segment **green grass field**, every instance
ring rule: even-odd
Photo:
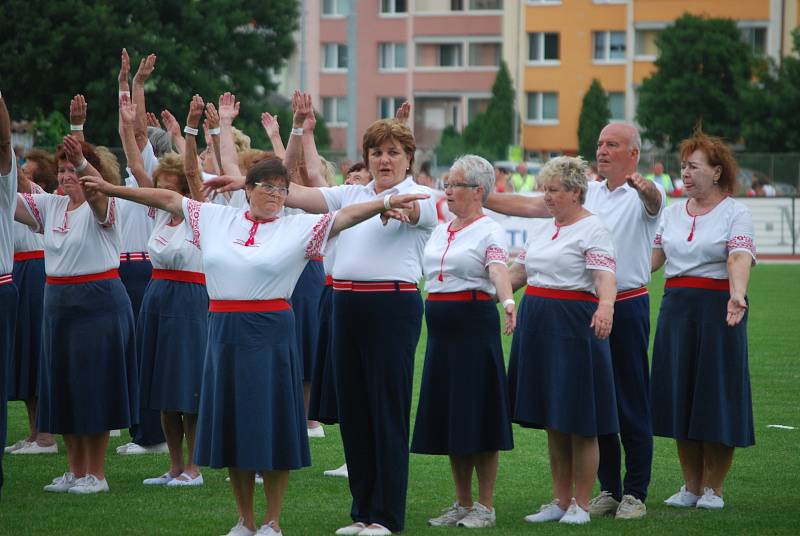
[[[749,294],[751,310],[749,329],[750,355],[757,446],[737,452],[726,486],[726,508],[720,512],[669,509],[661,502],[682,484],[673,442],[656,438],[648,517],[634,522],[595,518],[588,527],[568,527],[555,524],[533,526],[524,522],[523,517],[551,499],[545,432],[514,428],[516,449],[501,455],[495,502],[499,526],[485,531],[490,534],[709,534],[740,535],[763,534],[800,535],[800,431],[768,428],[771,423],[800,427],[800,314],[800,266],[790,265],[761,265],[754,270]],[[125,431],[122,438],[112,438],[106,470],[111,492],[92,497],[44,493],[41,487],[66,469],[63,442],[60,455],[4,456],[6,481],[0,506],[0,535],[166,534],[209,535],[224,534],[237,520],[234,500],[225,479],[226,471],[204,470],[205,486],[193,489],[144,488],[141,479],[163,473],[169,467],[166,454],[126,457],[114,454],[114,447],[128,441]],[[339,466],[344,461],[338,427],[328,426],[325,439],[311,440],[313,467],[292,474],[281,523],[286,536],[333,534],[334,529],[349,522],[349,493],[345,479],[324,477],[321,471]],[[442,534],[459,530],[427,528],[426,520],[454,500],[447,458],[412,455],[407,508],[406,534]],[[17,402],[9,404],[9,444],[27,432],[24,406]],[[657,276],[651,286],[653,333],[664,282]],[[418,393],[426,337],[424,330],[417,352],[415,389]],[[257,518],[263,514],[264,496],[257,488]]]

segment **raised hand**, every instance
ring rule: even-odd
[[[119,110],[123,125],[132,125],[135,123],[137,106],[128,95],[121,95],[119,99]]]
[[[180,126],[178,122],[171,112],[167,110],[163,110],[161,113],[161,120],[163,124],[166,131],[172,136],[181,136],[181,131]]]
[[[212,102],[206,103],[206,111],[205,116],[208,123],[208,128],[213,129],[218,128],[220,123],[220,117],[218,112],[216,108]]]
[[[634,173],[630,175],[626,175],[626,180],[628,184],[638,192],[642,192],[648,188],[651,182],[638,173]]]
[[[71,99],[69,110],[70,125],[83,125],[86,121],[88,104],[87,104],[84,95],[78,94]]]
[[[264,129],[268,137],[271,138],[276,135],[279,135],[279,128],[278,117],[277,115],[273,116],[267,112],[263,112],[261,115],[261,122]]]
[[[122,48],[121,56],[120,69],[118,75],[118,83],[120,91],[125,91],[129,89],[128,84],[129,86],[130,61],[129,56],[126,49]]]
[[[95,176],[83,176],[78,179],[80,184],[86,193],[92,194],[99,193],[110,195],[113,190],[113,186],[101,177]]]
[[[138,70],[134,77],[134,82],[142,84],[148,79],[154,70],[156,61],[156,54],[150,54],[145,58],[141,60]]]
[[[303,106],[304,101],[302,93],[297,90],[295,90],[292,96],[293,124],[293,128],[302,128],[304,122],[308,111]]]
[[[245,180],[244,182],[244,177],[222,175],[206,180],[204,183],[204,188],[207,194],[210,193],[223,193],[238,190],[244,188]]]
[[[83,163],[84,159],[80,142],[75,137],[68,135],[63,137],[63,147],[69,162],[73,164],[73,166],[78,167]]]
[[[156,115],[152,112],[146,112],[147,126],[157,128],[161,128],[161,126]]]
[[[410,116],[411,104],[406,100],[398,109],[394,118],[399,122],[406,125]]]
[[[188,115],[187,118],[187,126],[194,128],[198,127],[205,105],[203,99],[199,95],[195,94],[190,102]]]
[[[237,117],[239,112],[240,102],[236,101],[235,95],[234,95],[229,92],[225,92],[219,99],[218,111],[220,120],[220,122],[227,122],[227,124],[232,124],[233,120]]]
[[[306,131],[313,132],[316,124],[316,120],[312,103],[311,95],[307,93],[303,93],[300,97],[300,104],[302,112],[305,116],[305,117],[302,123],[302,128]]]

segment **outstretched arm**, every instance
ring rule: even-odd
[[[286,149],[284,159],[284,164],[289,171],[291,182],[299,184],[303,184],[303,180],[298,173],[295,172],[298,167],[298,163],[302,157],[302,145],[301,134],[296,134],[300,128],[302,129],[306,114],[305,109],[301,106],[303,99],[303,94],[295,90],[292,96],[293,126]]]
[[[408,218],[402,215],[402,211],[409,210],[416,201],[429,198],[427,194],[401,194],[389,196],[388,200],[381,199],[350,205],[338,211],[329,235],[332,238],[342,231],[366,220],[376,215],[389,211],[398,211],[394,213],[403,221],[408,222]]]
[[[120,135],[128,166],[137,182],[140,187],[148,188],[153,186],[153,180],[147,172],[145,168],[141,153],[135,135],[135,123],[137,119],[137,110],[138,106],[131,101],[129,96],[122,94],[119,99],[119,112],[121,129]]]
[[[232,124],[234,119],[238,116],[240,105],[233,94],[227,92],[219,97],[219,104],[218,108],[220,120],[220,148],[222,172],[227,175],[240,175],[241,172],[238,166],[238,159],[233,138]]]
[[[167,110],[163,110],[161,113],[161,119],[165,129],[169,134],[176,149],[179,154],[184,154],[186,142],[181,133],[180,125],[174,116]]]
[[[261,122],[272,145],[274,154],[279,158],[283,160],[286,154],[286,150],[280,136],[278,117],[277,115],[274,116],[264,111],[261,115]]]
[[[9,175],[11,172],[13,153],[11,143],[11,123],[9,113],[4,99],[0,93],[0,175]]]
[[[105,198],[107,196],[116,197],[164,210],[177,217],[183,217],[182,195],[170,190],[158,188],[130,188],[112,185],[100,177],[84,176],[79,179],[85,191],[92,192]]]
[[[505,215],[532,218],[547,218],[552,216],[547,210],[544,201],[544,196],[525,196],[517,194],[503,194],[491,193],[488,198],[484,206],[488,209]]]
[[[301,105],[305,113],[305,118],[302,125],[303,131],[302,140],[303,154],[307,175],[307,181],[306,186],[317,187],[324,187],[329,186],[325,179],[325,175],[317,148],[315,143],[314,132],[316,121],[310,94],[304,93],[302,97]]]
[[[156,54],[151,54],[141,60],[139,68],[133,79],[132,100],[137,106],[137,119],[135,125],[135,131],[137,143],[140,151],[143,150],[147,142],[147,122],[145,100],[145,90],[144,85],[154,70],[156,61]]]
[[[199,201],[204,202],[206,198],[203,192],[203,184],[201,174],[198,163],[196,138],[195,134],[187,133],[185,147],[183,155],[184,172],[186,176],[192,198]],[[196,129],[199,127],[200,119],[205,106],[203,100],[199,95],[195,95],[191,101],[186,123],[188,127]]]
[[[78,94],[73,97],[70,103],[69,111],[70,127],[71,135],[80,141],[85,141],[85,136],[83,130],[86,120],[88,107],[84,95]]]

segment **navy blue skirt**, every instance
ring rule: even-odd
[[[133,317],[129,298],[119,278],[75,284],[61,285],[47,284],[45,288],[43,332],[43,357],[41,363],[39,401],[37,411],[37,426],[40,431],[63,434],[94,434],[113,429],[127,428],[138,421],[138,372],[136,364]]]
[[[9,362],[8,373],[8,400],[30,400],[37,396],[38,373],[41,360],[43,307],[45,281],[44,258],[15,261],[13,269],[13,280],[19,291],[15,337],[14,354]]]
[[[326,424],[338,424],[338,406],[336,396],[336,390],[332,356],[332,325],[333,293],[332,286],[325,286],[320,299],[319,316],[320,318],[316,359],[313,367],[308,414],[309,419],[317,420]]]
[[[134,323],[137,324],[139,314],[145,291],[150,280],[152,272],[152,263],[148,260],[137,260],[135,261],[121,261],[119,268],[120,278],[123,284],[131,302],[134,319]]]
[[[295,346],[294,317],[291,310],[265,313],[210,313],[209,318],[208,340],[203,375],[194,459],[197,464],[214,468],[232,467],[244,470],[291,470],[311,465],[303,403],[303,390],[300,360]]]
[[[507,381],[500,335],[500,321],[494,301],[426,301],[425,314],[427,329],[427,343],[420,395],[411,447],[411,452],[425,454],[469,455],[482,452],[513,449],[513,442]]]
[[[137,325],[137,352],[140,364],[141,407],[154,410],[180,412],[194,414],[198,413],[208,328],[208,298],[205,285],[195,283],[166,280],[151,280],[145,293]]]
[[[567,434],[574,434],[586,437],[617,433],[619,426],[609,342],[597,338],[589,325],[598,304],[589,301],[553,299],[525,295],[513,339],[508,371],[513,421],[525,427],[551,429]]]
[[[313,368],[317,353],[318,335],[320,320],[320,301],[325,281],[325,275],[322,261],[309,259],[296,285],[290,300],[295,319],[296,341],[302,365],[302,381],[311,381]]]
[[[747,447],[755,443],[748,362],[747,313],[737,326],[729,327],[726,322],[728,291],[687,288],[667,288],[661,304],[654,343],[651,378],[651,400],[654,435],[678,439],[719,443],[734,447]]]

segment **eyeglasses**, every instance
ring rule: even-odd
[[[447,182],[443,183],[443,189],[456,188],[476,188],[480,186],[478,185],[474,185],[463,183],[450,183]]]
[[[265,191],[268,194],[275,194],[288,195],[288,191],[289,191],[287,187],[277,186],[264,182],[257,182],[253,185],[258,187]]]

